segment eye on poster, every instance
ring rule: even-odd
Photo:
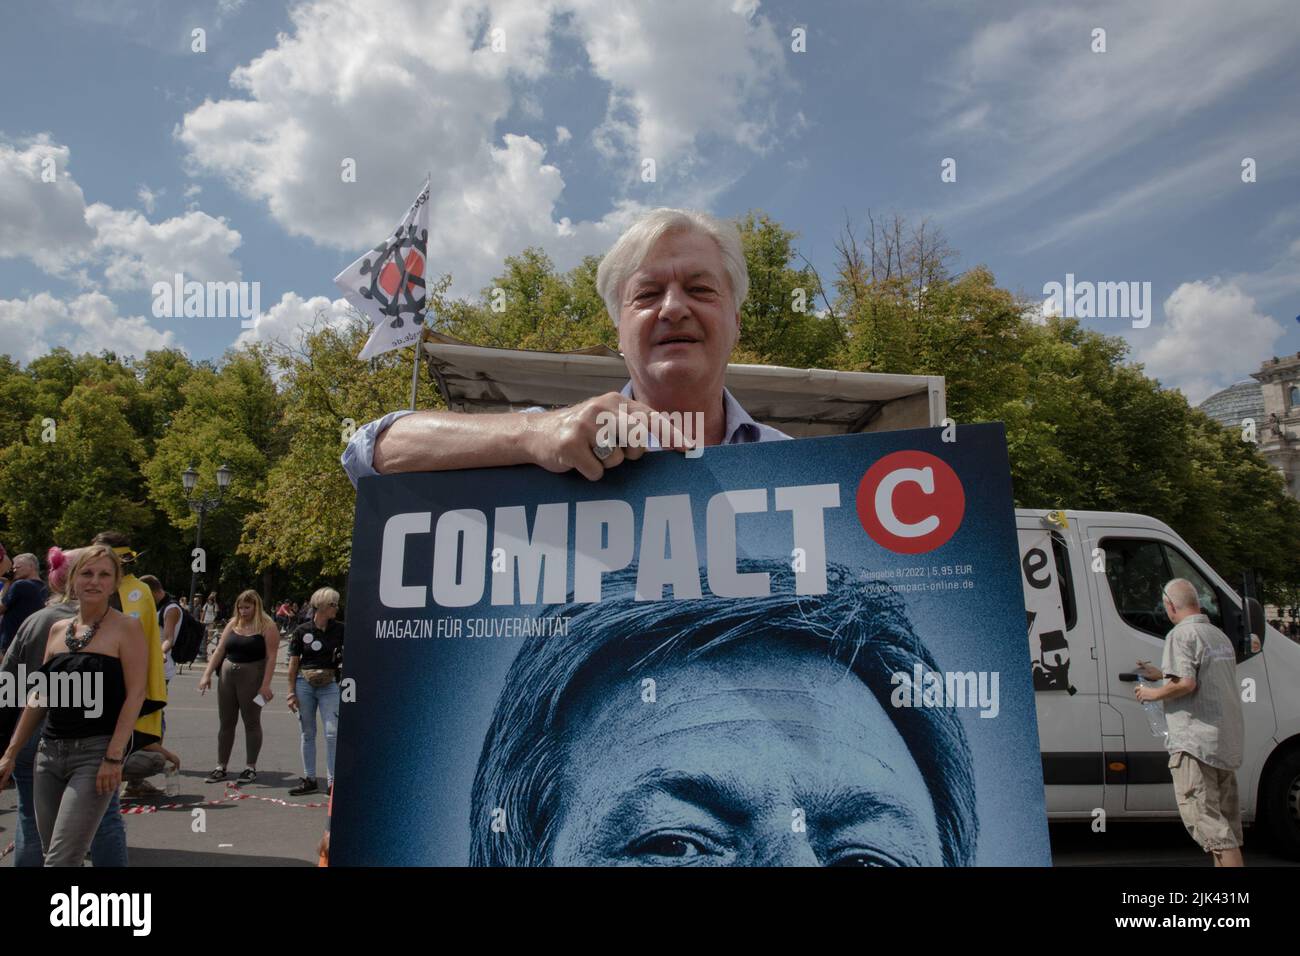
[[[599,482],[522,467],[372,477],[360,481],[347,609],[349,693],[342,706],[330,858],[334,865],[568,866],[777,865],[892,866],[1051,865],[1032,678],[1024,662],[1026,618],[1004,433],[1000,425],[959,427],[952,442],[935,429],[708,448],[697,460],[661,451],[613,469]]]

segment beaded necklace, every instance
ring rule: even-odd
[[[108,614],[108,608],[99,619],[89,626],[81,637],[77,637],[75,632],[77,618],[75,617],[69,620],[65,635],[65,643],[70,652],[77,653],[81,651],[92,641],[102,622]]]

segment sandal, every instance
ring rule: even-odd
[[[227,776],[227,772],[223,767],[218,767],[209,774],[205,780],[205,783],[215,783],[224,780]]]
[[[238,775],[238,783],[250,783],[255,781],[257,776],[255,769],[248,767]]]

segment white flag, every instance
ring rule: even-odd
[[[334,278],[348,302],[373,322],[374,328],[359,357],[367,359],[391,350],[416,343],[422,331],[426,304],[426,267],[427,259],[429,183],[427,178],[422,190],[390,238],[357,260]]]

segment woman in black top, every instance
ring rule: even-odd
[[[46,866],[81,866],[106,810],[121,781],[122,765],[135,721],[145,699],[149,649],[141,623],[109,606],[123,573],[120,558],[106,545],[93,545],[83,550],[70,572],[71,589],[79,604],[77,616],[56,622],[48,633],[42,671],[48,679],[56,674],[77,675],[73,680],[48,681],[44,701],[31,699],[0,762],[0,789],[7,782],[17,755],[44,719],[45,726],[36,758],[33,797]]]
[[[261,710],[272,698],[271,682],[278,650],[279,632],[272,618],[265,613],[260,597],[254,590],[246,590],[238,596],[234,615],[228,623],[198,685],[199,692],[204,693],[210,688],[212,674],[219,669],[218,702],[219,710],[218,765],[205,780],[210,783],[225,780],[227,766],[233,747],[237,721],[242,717],[245,729],[247,767],[237,778],[242,784],[256,780],[256,763],[262,743]]]
[[[344,627],[336,618],[340,596],[336,590],[326,587],[317,590],[312,597],[313,618],[292,631],[289,648],[289,691],[287,702],[289,709],[298,714],[300,722],[300,740],[304,774],[299,785],[289,791],[290,795],[298,796],[317,792],[316,767],[316,716],[319,709],[325,733],[327,781],[331,795],[334,778],[337,730],[340,699],[339,677],[342,660]]]

